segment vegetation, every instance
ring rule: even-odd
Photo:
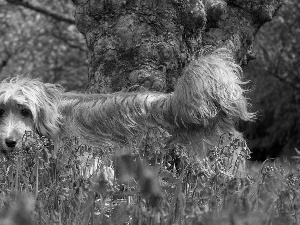
[[[238,148],[243,145],[243,141],[227,136],[232,142],[223,148],[217,147],[204,159],[199,161],[181,149],[176,154],[180,154],[181,162],[178,170],[172,169],[167,152],[157,146],[165,138],[162,133],[156,143],[151,133],[144,140],[136,146],[138,151],[134,156],[117,156],[107,150],[101,154],[90,154],[91,159],[82,160],[83,152],[89,152],[88,146],[83,146],[76,140],[66,140],[64,148],[55,156],[48,154],[52,144],[44,138],[29,133],[24,136],[24,150],[9,156],[11,160],[2,159],[1,176],[1,192],[2,224],[299,224],[299,203],[300,199],[298,187],[300,182],[299,167],[289,164],[266,163],[248,168],[246,176],[239,177],[234,174],[228,174],[228,163],[234,167],[239,167],[240,160],[231,164],[232,153]],[[249,151],[246,147],[239,157],[249,157]],[[93,160],[101,160],[101,167],[94,168]],[[144,162],[138,162],[141,157],[151,163],[151,167]],[[115,167],[111,161],[117,161]],[[114,176],[113,167],[117,170]],[[94,173],[90,173],[90,169],[94,169]]]
[[[1,43],[0,48],[0,76],[1,80],[4,78],[27,74],[29,76],[43,78],[44,82],[55,83],[60,83],[69,90],[77,90],[82,89],[87,82],[87,73],[86,46],[83,36],[78,32],[74,23],[67,23],[63,21],[55,19],[47,14],[43,14],[36,11],[9,3],[14,1],[8,1],[0,0],[0,31],[1,29],[0,39]],[[52,1],[44,1],[43,5],[46,11],[56,11],[62,14],[64,13],[71,16],[74,11],[74,7],[71,2],[67,3],[64,1],[55,1],[54,5]]]
[[[1,224],[237,224],[299,224],[299,196],[300,174],[299,159],[294,147],[299,147],[300,73],[299,69],[300,29],[298,25],[300,4],[297,0],[286,1],[275,18],[261,29],[256,38],[254,49],[257,58],[244,68],[245,74],[253,83],[253,90],[249,95],[255,112],[259,111],[259,119],[254,123],[243,125],[251,152],[252,159],[263,161],[270,157],[276,157],[282,153],[286,156],[297,155],[292,162],[270,160],[248,166],[245,176],[241,177],[226,173],[230,155],[224,154],[230,147],[233,151],[239,140],[231,140],[232,144],[223,148],[217,147],[212,153],[214,162],[209,156],[201,161],[196,160],[179,145],[176,154],[180,159],[180,164],[175,165],[163,143],[164,135],[159,133],[159,138],[147,135],[142,143],[132,147],[133,157],[129,158],[114,155],[111,150],[102,150],[96,155],[91,154],[91,159],[82,161],[87,156],[81,154],[81,150],[90,151],[89,146],[82,146],[75,140],[67,140],[62,152],[55,156],[51,154],[51,141],[28,134],[24,138],[24,152],[16,153],[9,161],[1,158],[0,179],[0,188]],[[68,90],[82,90],[87,81],[86,45],[83,36],[77,31],[72,14],[75,7],[68,1],[43,1],[43,5],[37,1],[31,1],[30,7],[18,4],[27,1],[0,0],[0,79],[26,73],[52,83],[60,83]],[[94,158],[101,160],[101,166],[94,174],[90,173]],[[243,157],[248,157],[248,151],[245,151]]]
[[[296,154],[295,148],[299,148],[300,144],[299,140],[300,130],[300,75],[299,66],[300,54],[299,50],[300,46],[300,28],[298,24],[300,17],[298,12],[300,8],[300,2],[294,1],[284,1],[283,7],[278,11],[278,15],[269,23],[262,27],[256,38],[254,49],[257,59],[251,62],[245,69],[245,74],[253,83],[253,90],[250,94],[251,102],[255,111],[258,111],[258,118],[255,123],[247,124],[246,128],[246,138],[249,142],[249,147],[253,153],[252,157],[258,160],[264,160],[269,157],[276,157],[280,155],[287,157],[292,156]]]

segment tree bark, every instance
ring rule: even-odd
[[[88,88],[89,92],[96,92],[107,93],[119,91],[126,91],[145,90],[171,92],[185,65],[199,53],[208,47],[213,48],[226,47],[232,51],[237,62],[242,65],[255,58],[252,50],[252,46],[255,34],[264,23],[270,21],[281,5],[281,0],[255,0],[249,1],[243,0],[124,0],[73,0],[76,7],[76,24],[81,33],[85,36],[88,48],[89,72],[89,83]]]

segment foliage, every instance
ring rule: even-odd
[[[247,125],[246,134],[250,144],[250,148],[254,153],[253,155],[254,159],[259,159],[263,160],[267,157],[275,157],[281,154],[288,156],[295,155],[294,147],[299,147],[300,123],[300,72],[299,68],[300,52],[300,32],[299,21],[300,17],[299,13],[300,7],[300,3],[297,0],[285,1],[277,16],[268,24],[262,27],[256,38],[254,49],[257,55],[257,59],[250,63],[245,72],[254,84],[254,89],[250,95],[251,101],[255,110],[259,112],[258,122]]]
[[[173,152],[181,163],[175,165],[173,159],[163,145],[165,136],[150,133],[131,150],[133,158],[115,156],[110,149],[94,154],[87,146],[83,146],[75,140],[66,140],[63,150],[56,155],[51,152],[51,143],[46,139],[29,134],[24,137],[24,150],[11,156],[11,160],[1,159],[0,178],[0,190],[1,224],[196,224],[299,224],[299,158],[295,164],[268,161],[262,165],[255,165],[249,168],[245,176],[229,176],[226,172],[226,159],[230,157],[225,154],[234,144],[221,148],[216,146],[212,162],[210,157],[197,161],[180,146]],[[300,75],[299,67],[300,29],[298,25],[300,4],[297,0],[287,1],[272,22],[264,26],[258,34],[255,49],[258,58],[246,68],[246,74],[254,83],[254,90],[250,96],[255,109],[261,114],[256,124],[247,124],[246,133],[255,159],[264,159],[267,155],[272,157],[278,155],[281,148],[286,153],[299,145]],[[51,83],[59,82],[70,90],[82,88],[87,78],[87,65],[84,40],[73,24],[21,7],[9,4],[5,0],[0,0],[0,74],[1,78],[27,73]],[[70,17],[73,7],[70,1],[53,1],[47,0],[42,2],[45,9]],[[94,160],[101,161],[100,167],[94,167]],[[36,0],[29,1],[37,6],[42,3]],[[239,143],[233,138],[230,143]],[[91,152],[87,157],[83,152]],[[123,185],[116,181],[122,179]]]
[[[278,221],[288,224],[298,224],[299,220],[299,167],[285,164],[267,163],[261,166],[254,166],[247,170],[248,174],[243,177],[226,173],[226,158],[233,158],[228,154],[230,148],[235,151],[242,141],[232,138],[229,144],[222,148],[215,146],[211,159],[207,158],[200,161],[185,151],[177,151],[181,159],[179,169],[170,169],[168,152],[161,146],[166,135],[157,136],[157,132],[151,132],[135,148],[140,148],[138,153],[130,160],[119,160],[114,167],[112,162],[118,157],[109,150],[105,150],[100,154],[95,154],[86,146],[81,145],[77,139],[66,140],[64,148],[55,156],[51,150],[51,142],[44,138],[28,133],[24,135],[23,150],[10,156],[10,160],[2,159],[1,178],[1,196],[0,200],[2,224],[28,224],[248,224],[282,224]],[[123,184],[119,183],[120,179],[113,169],[117,165],[126,168],[127,178],[123,180]],[[135,170],[138,160],[142,157],[150,162],[151,168],[145,162]],[[150,198],[154,196],[158,197],[154,205]],[[94,167],[95,158],[99,162],[98,167]],[[248,153],[246,152],[240,156],[247,157]],[[153,139],[157,143],[152,146]],[[17,218],[23,218],[22,223]],[[91,153],[86,157],[87,152]],[[157,154],[147,154],[153,152]]]
[[[82,88],[87,80],[87,70],[86,49],[83,37],[77,30],[75,25],[56,20],[51,17],[23,7],[12,5],[3,0],[0,0],[0,27],[1,31],[0,38],[0,79],[13,76],[26,74],[35,77],[41,77],[45,82],[55,83],[59,83],[71,90]],[[55,1],[55,5],[52,1],[44,1],[42,6],[49,10],[55,11],[69,15],[74,11],[74,7],[70,1]],[[36,4],[40,1],[31,1],[32,3]]]

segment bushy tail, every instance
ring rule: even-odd
[[[171,102],[172,112],[175,118],[175,123],[179,126],[183,126],[187,128],[191,127],[202,127],[205,129],[210,129],[217,124],[220,127],[228,126],[232,121],[239,119],[246,120],[250,120],[254,117],[254,113],[249,113],[247,109],[247,100],[244,95],[245,90],[240,86],[245,83],[241,81],[242,71],[240,67],[235,63],[229,50],[222,48],[191,62],[184,70],[182,76],[179,80],[176,87]]]

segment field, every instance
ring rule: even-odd
[[[249,151],[241,140],[231,137],[229,144],[222,148],[217,146],[211,151],[207,158],[200,160],[180,145],[176,145],[171,149],[166,148],[165,141],[166,136],[162,133],[150,132],[142,140],[130,147],[130,155],[116,153],[114,148],[100,149],[96,154],[87,146],[81,145],[77,139],[65,140],[65,144],[59,153],[55,156],[51,151],[52,145],[50,141],[45,138],[30,134],[26,134],[23,141],[24,149],[9,155],[9,160],[3,157],[0,173],[0,189],[1,225],[64,224],[187,224],[220,225],[263,224],[300,224],[299,210],[300,202],[299,194],[300,176],[300,169],[297,156],[293,163],[270,160],[263,163],[252,164],[248,163],[245,174],[241,176],[237,169],[244,158],[249,158]],[[233,152],[240,146],[244,147],[236,162],[231,161]],[[227,172],[230,164],[233,168],[232,173]],[[96,167],[95,160],[100,162]]]

